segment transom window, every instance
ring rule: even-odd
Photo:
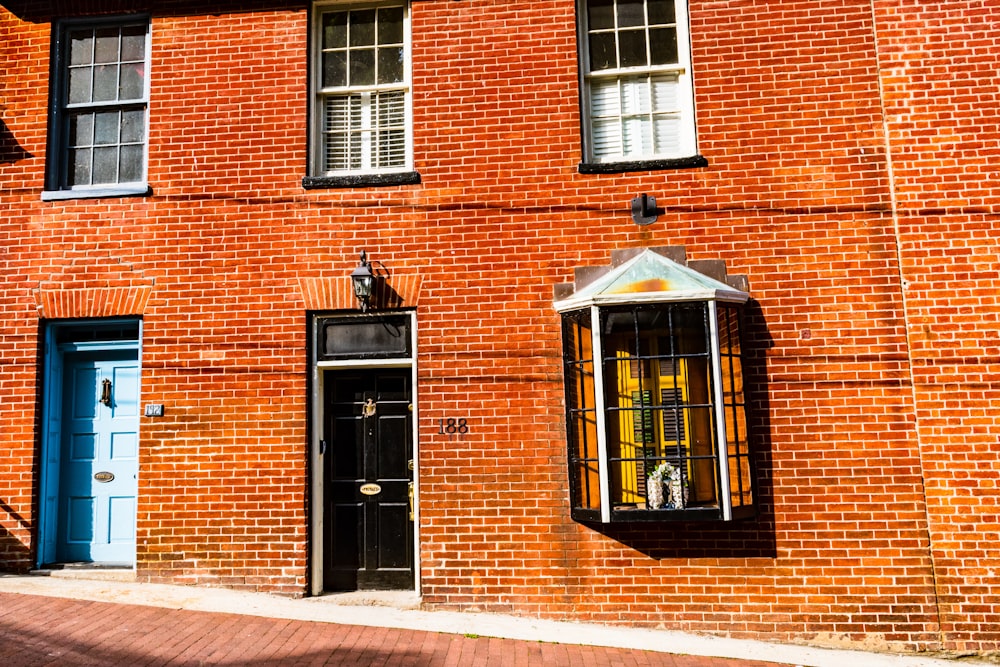
[[[71,191],[74,196],[94,196],[145,192],[148,90],[149,23],[133,19],[114,22],[68,22],[58,28],[55,54],[57,71],[53,85],[56,112],[50,123],[50,160],[48,166],[47,191]]]
[[[409,116],[408,17],[406,5],[394,4],[343,9],[339,6],[317,8],[316,92],[314,114],[317,119],[313,176],[330,176],[401,171],[411,169]]]
[[[581,27],[587,132],[587,162],[610,162],[677,159],[696,155],[692,88],[690,71],[686,0],[584,0]]]
[[[683,286],[694,272],[648,253],[609,275],[608,283],[557,303],[563,319],[568,454],[573,518],[584,521],[605,522],[641,520],[712,519],[728,520],[752,515],[754,500],[744,394],[741,336],[741,309],[746,294],[702,276],[695,290]],[[673,286],[662,292],[637,292],[628,288],[659,284]]]

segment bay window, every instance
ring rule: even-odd
[[[562,314],[571,503],[574,519],[604,523],[634,520],[718,519],[727,520],[752,515],[754,502],[744,394],[741,337],[741,310],[747,294],[648,251],[555,305]],[[649,292],[650,285],[664,287]]]

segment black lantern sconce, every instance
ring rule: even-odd
[[[384,278],[388,275],[388,271],[382,263],[377,261],[369,262],[366,252],[362,250],[359,264],[350,275],[352,282],[354,294],[359,302],[362,312],[367,312],[371,306],[371,302],[376,290],[376,281]]]

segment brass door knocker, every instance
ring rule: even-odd
[[[112,402],[112,383],[110,379],[104,379],[102,382],[102,390],[100,400],[99,398],[100,403],[110,407]]]
[[[363,407],[363,416],[367,418],[376,415],[376,403],[371,397],[367,398]]]

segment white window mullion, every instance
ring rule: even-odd
[[[591,328],[594,371],[595,426],[597,430],[598,446],[599,485],[601,521],[608,524],[611,520],[611,511],[612,507],[611,498],[610,461],[608,452],[606,410],[606,401],[603,389],[604,383],[603,345],[602,344],[600,312],[599,306],[591,306]]]
[[[728,453],[728,442],[726,428],[724,394],[722,382],[722,370],[718,322],[718,303],[714,300],[709,303],[710,350],[713,412],[712,416],[715,421],[716,433],[716,453],[718,462],[719,482],[719,501],[723,521],[732,521],[732,499],[731,495]]]
[[[373,95],[369,90],[360,94],[360,116],[359,120],[360,154],[360,161],[362,169],[368,170],[373,168],[373,127],[375,124],[373,121],[373,116],[375,112],[372,100]]]

